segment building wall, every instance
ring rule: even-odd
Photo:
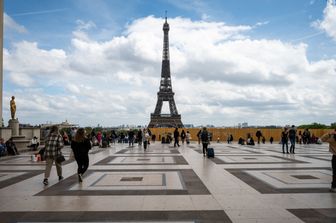
[[[30,128],[26,127],[24,128],[20,128],[19,131],[20,135],[25,136],[25,139],[30,140],[34,137],[32,136],[38,136],[36,137],[40,138],[40,128]],[[0,128],[0,137],[5,139],[3,140],[7,141],[11,136],[12,134],[12,132],[11,128]]]
[[[12,133],[12,132],[11,128],[0,128],[0,137],[4,139],[6,141],[11,137]]]
[[[239,137],[246,139],[249,132],[252,135],[254,139],[257,139],[255,135],[258,129],[256,128],[206,128],[212,135],[212,140],[217,141],[218,137],[221,142],[228,140],[227,139],[228,134],[233,134],[234,141],[238,141]],[[268,143],[271,136],[274,138],[274,142],[280,141],[280,138],[282,130],[283,129],[279,128],[274,129],[262,129],[260,130]],[[159,140],[159,136],[165,135],[169,133],[173,134],[175,128],[150,128],[151,132],[156,135],[156,139]],[[197,134],[201,128],[184,128],[185,132],[188,130],[191,135],[191,141],[198,141]],[[323,135],[323,134],[332,131],[329,129],[310,129],[310,134],[319,137]],[[305,131],[303,129],[297,129],[297,133]],[[180,127],[179,132],[181,133],[182,129]]]
[[[28,127],[23,127],[25,128],[20,128],[19,132],[21,133],[19,134],[25,136],[25,138],[30,140],[31,139],[35,136],[39,138],[40,140],[40,128]]]

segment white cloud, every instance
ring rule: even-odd
[[[312,25],[317,28],[326,32],[326,34],[332,38],[336,41],[336,6],[334,0],[328,0],[327,3],[326,7],[323,12],[323,19],[322,21],[318,20],[314,22],[313,23]]]
[[[10,16],[5,13],[4,14],[4,28],[6,29],[10,29],[20,33],[26,33],[27,31],[25,27],[21,25],[14,21],[14,19],[10,17]]]
[[[231,26],[221,22],[193,21],[180,17],[168,20],[170,27],[170,51],[172,82],[177,107],[185,123],[203,124],[212,123],[218,125],[231,125],[244,121],[254,124],[283,124],[316,121],[329,123],[335,120],[336,91],[334,87],[336,60],[308,61],[307,56],[307,45],[287,43],[279,40],[251,39],[247,33],[254,28],[250,26]],[[111,40],[100,42],[91,39],[86,29],[95,26],[82,24],[85,28],[77,29],[82,34],[74,33],[69,50],[57,49],[46,50],[39,47],[37,43],[23,41],[15,44],[13,48],[4,50],[5,71],[10,75],[10,82],[26,88],[7,93],[16,95],[18,99],[18,116],[32,123],[54,120],[63,121],[67,119],[83,125],[93,125],[97,124],[114,125],[125,123],[140,124],[147,124],[156,104],[156,94],[159,88],[163,37],[162,28],[163,20],[150,16],[135,21],[127,26],[122,36],[115,36]],[[42,89],[39,95],[25,93],[36,88]],[[35,104],[34,116],[27,104]],[[55,117],[48,115],[57,113]]]

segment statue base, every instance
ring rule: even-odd
[[[18,119],[10,119],[8,123],[9,123],[9,126],[12,130],[12,134],[11,136],[19,152],[21,152],[27,150],[27,146],[29,145],[30,141],[30,140],[25,139],[25,136],[21,136],[19,130],[19,123]]]
[[[11,119],[8,121],[9,127],[10,128],[12,129],[12,136],[18,136],[19,134],[19,123],[18,119]]]

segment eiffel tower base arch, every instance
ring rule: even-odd
[[[183,125],[181,119],[181,115],[173,115],[167,114],[169,115],[161,114],[153,114],[152,112],[150,122],[148,126],[150,128],[171,127],[183,128]]]

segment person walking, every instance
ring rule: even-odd
[[[187,129],[186,136],[186,142],[189,146],[190,143],[191,135],[189,131]]]
[[[178,129],[179,128],[175,128],[174,135],[174,146],[175,148],[177,144],[178,148],[180,146],[179,143],[179,139],[180,135]]]
[[[336,193],[336,128],[333,132],[325,134],[321,137],[321,140],[324,142],[329,142],[329,152],[332,153],[332,158],[331,162],[332,168],[332,175],[333,173],[331,187],[330,192]]]
[[[59,132],[58,126],[52,126],[48,137],[45,142],[45,155],[46,165],[44,178],[43,183],[44,185],[48,185],[48,181],[53,163],[55,162],[57,173],[60,182],[63,178],[62,173],[62,167],[61,162],[58,162],[57,159],[61,154],[61,149],[62,149],[64,145],[62,136]]]
[[[202,143],[203,150],[203,154],[205,157],[207,153],[207,149],[209,142],[209,134],[206,128],[207,127],[203,127],[203,129],[200,135],[200,136]]]
[[[288,132],[286,127],[285,127],[281,134],[281,138],[282,148],[283,153],[285,153],[285,152],[284,148],[286,144],[286,150],[288,155],[289,151],[288,153]]]
[[[88,169],[89,163],[89,158],[88,153],[91,148],[91,144],[89,139],[86,137],[84,128],[79,128],[76,133],[72,142],[71,143],[71,148],[74,154],[75,159],[77,163],[78,167],[77,171],[79,183],[83,181],[83,175],[86,171]]]
[[[143,146],[142,145],[143,137],[143,133],[141,129],[139,129],[137,133],[137,138],[139,147]]]
[[[258,144],[260,144],[260,138],[262,137],[262,133],[260,129],[258,129],[256,133],[257,141],[258,139]]]
[[[290,153],[291,153],[295,154],[295,150],[296,136],[296,130],[294,125],[293,124],[291,128],[288,132],[288,136],[291,144],[290,147]]]
[[[128,133],[129,147],[133,147],[134,145],[134,138],[135,134],[133,130],[134,129],[130,129]]]
[[[202,143],[201,142],[201,134],[202,130],[198,130],[200,131],[197,133],[198,140],[198,144]]]
[[[184,143],[186,138],[186,134],[184,130],[184,128],[181,133],[181,139],[183,145]]]
[[[146,150],[148,145],[149,145],[150,136],[148,130],[149,129],[144,129],[143,132],[143,144],[144,150]]]

